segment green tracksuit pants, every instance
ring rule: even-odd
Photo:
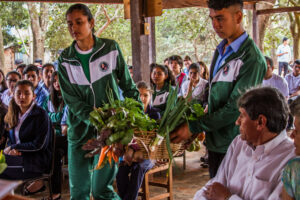
[[[70,192],[71,200],[90,200],[90,193],[97,200],[120,200],[120,198],[114,191],[112,185],[117,173],[118,169],[117,164],[113,163],[111,168],[108,162],[102,169],[98,170],[93,170],[97,164],[99,155],[97,155],[92,158],[85,158],[84,156],[87,152],[81,149],[83,144],[72,144],[72,142],[69,142],[68,149],[68,157],[69,161],[68,165],[69,171],[69,176]]]

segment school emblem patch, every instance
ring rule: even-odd
[[[230,69],[229,65],[226,65],[223,69],[223,74],[224,76],[228,75]]]
[[[108,70],[109,66],[108,63],[104,62],[101,62],[99,65],[99,66],[102,72],[103,71],[104,72]]]
[[[163,97],[161,97],[159,101],[160,101],[161,104],[163,101]]]

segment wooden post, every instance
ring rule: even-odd
[[[143,4],[143,0],[130,0],[130,6],[131,28],[132,54],[132,62],[134,69],[134,80],[135,82],[143,80],[149,83],[150,81],[150,70],[149,66],[151,62],[155,61],[155,42],[154,25],[150,29],[150,34],[145,36],[144,31],[144,24],[150,19],[141,17],[146,13],[143,13],[144,6]],[[154,20],[150,20],[151,21],[150,28],[152,23],[154,24]]]
[[[254,42],[258,45],[258,29],[257,20],[257,16],[256,3],[253,4],[253,10],[252,8],[253,12],[253,18],[252,22],[253,28],[252,27],[253,34],[253,38]]]
[[[147,21],[150,25],[150,29],[149,42],[149,49],[150,47],[149,54],[149,63],[152,64],[150,63],[155,63],[156,61],[156,44],[155,40],[156,42],[155,35],[155,17],[149,17],[148,19],[147,17]]]

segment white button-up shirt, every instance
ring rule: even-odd
[[[284,131],[270,141],[262,145],[260,145],[255,148],[249,145],[238,136],[233,141],[229,147],[225,157],[222,162],[216,176],[207,183],[206,186],[211,184],[214,182],[219,182],[229,189],[232,194],[230,200],[244,199],[247,200],[275,200],[280,199],[280,195],[282,190],[282,186],[281,177],[283,169],[288,160],[295,157],[293,142],[288,138],[285,131]],[[203,192],[206,188],[204,187],[196,193],[193,200],[202,200],[207,199],[203,196]]]
[[[289,53],[285,54],[284,54],[280,56],[278,56],[278,62],[287,62],[287,63],[291,61],[291,51],[289,45],[284,45],[283,44],[279,45],[279,46],[276,53],[279,54],[287,52]]]

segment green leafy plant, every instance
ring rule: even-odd
[[[0,154],[0,175],[7,167],[7,165],[5,160],[5,156],[3,155],[3,151],[1,151]]]

